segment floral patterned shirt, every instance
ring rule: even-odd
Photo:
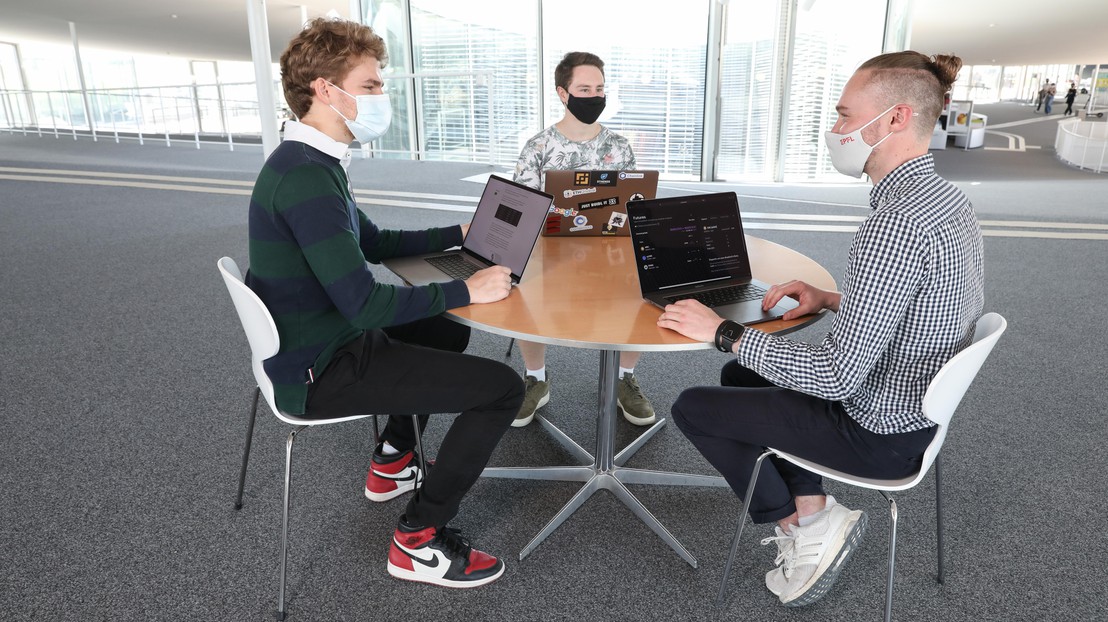
[[[522,149],[513,178],[515,182],[541,190],[545,184],[545,171],[550,170],[630,170],[636,168],[636,159],[628,140],[602,126],[599,134],[591,140],[580,142],[569,140],[553,124],[530,139]]]

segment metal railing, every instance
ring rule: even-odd
[[[80,90],[0,90],[0,131],[45,137],[123,140],[151,141],[168,146],[178,143],[192,144],[199,148],[202,143],[225,143],[231,151],[238,145],[260,146],[262,121],[254,82],[88,90],[88,111]],[[513,161],[518,153],[517,137],[512,133],[512,119],[497,120],[492,103],[494,84],[491,72],[432,72],[388,76],[394,109],[393,130],[372,145],[359,150],[362,157],[399,157],[496,163]],[[278,124],[285,116],[277,112]]]
[[[1083,120],[1079,118],[1060,121],[1056,135],[1055,147],[1058,158],[1074,167],[1100,172],[1108,172],[1108,123]]]
[[[10,90],[0,91],[1,110],[0,127],[10,133],[36,134],[40,136],[69,137],[90,136],[94,141],[107,136],[119,143],[121,139],[137,140],[142,143],[148,140],[163,140],[167,146],[182,141],[194,143],[198,147],[201,142],[225,142],[233,150],[236,139],[257,142],[261,132],[260,117],[252,83],[171,86],[88,90],[89,110],[85,108],[81,91],[65,90],[56,91]]]

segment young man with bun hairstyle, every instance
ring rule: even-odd
[[[485,269],[468,278],[412,288],[378,283],[368,265],[384,259],[446,249],[461,243],[468,225],[413,231],[381,230],[357,206],[347,173],[350,141],[371,142],[387,131],[392,111],[380,71],[387,58],[384,41],[368,27],[351,21],[322,18],[311,21],[290,43],[280,60],[285,98],[298,120],[286,122],[284,140],[266,161],[254,187],[249,207],[250,267],[247,282],[271,311],[280,337],[280,352],[264,362],[279,410],[307,418],[328,418],[359,414],[388,414],[388,423],[372,455],[364,493],[373,501],[385,501],[415,490],[397,524],[388,555],[387,571],[395,577],[450,587],[473,587],[495,581],[504,571],[503,561],[474,549],[447,523],[457,514],[461,500],[479,476],[522,403],[523,385],[515,371],[499,362],[462,354],[469,342],[469,329],[440,316],[446,309],[501,300],[511,291],[509,269],[497,266]],[[434,468],[423,474],[413,453],[416,441],[410,415],[419,415],[423,427],[429,414],[460,412],[443,439]]]
[[[721,387],[699,387],[685,390],[672,407],[673,421],[741,497],[745,497],[753,465],[765,447],[772,447],[856,476],[894,479],[914,474],[935,432],[934,424],[922,415],[922,399],[934,374],[953,356],[969,344],[983,308],[983,244],[973,207],[961,191],[937,175],[928,147],[932,129],[962,62],[955,56],[931,57],[909,51],[881,55],[863,63],[845,86],[837,106],[838,120],[824,138],[836,170],[856,178],[866,173],[874,185],[869,197],[872,212],[853,237],[841,292],[824,291],[797,280],[773,286],[762,301],[767,310],[787,295],[801,304],[784,316],[788,320],[827,309],[836,314],[823,342],[813,346],[726,322],[695,300],[668,305],[657,324],[715,345],[734,357],[721,371]],[[766,587],[788,607],[814,603],[831,588],[844,563],[860,542],[868,519],[862,511],[851,511],[826,494],[819,477],[784,460],[764,461],[749,511],[755,523],[776,523],[775,534],[762,542],[778,544],[775,566],[765,577]]]
[[[597,55],[587,52],[571,52],[566,54],[557,66],[554,73],[556,92],[565,110],[563,118],[530,139],[523,148],[516,166],[514,178],[516,182],[538,189],[544,188],[545,174],[547,170],[631,170],[636,168],[635,156],[627,139],[607,129],[597,121],[606,105],[604,63]],[[525,368],[526,397],[512,427],[523,427],[531,422],[537,409],[547,404],[550,398],[550,381],[545,367],[545,344],[519,340],[519,345]],[[655,411],[639,386],[634,371],[642,353],[627,351],[620,354],[619,380],[617,384],[617,406],[627,421],[638,426],[652,425],[656,420]]]

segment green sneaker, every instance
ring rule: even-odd
[[[625,419],[632,424],[639,426],[645,426],[653,424],[656,420],[654,409],[642,392],[634,375],[627,372],[617,383],[617,404]]]
[[[550,398],[549,381],[538,381],[535,377],[528,375],[525,378],[525,398],[517,415],[511,426],[516,427],[522,427],[528,425],[533,420],[536,410],[547,404]]]

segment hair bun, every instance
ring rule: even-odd
[[[963,64],[962,60],[958,57],[953,55],[935,55],[932,62],[933,68],[933,72],[945,91],[949,91],[956,80],[959,71]]]

